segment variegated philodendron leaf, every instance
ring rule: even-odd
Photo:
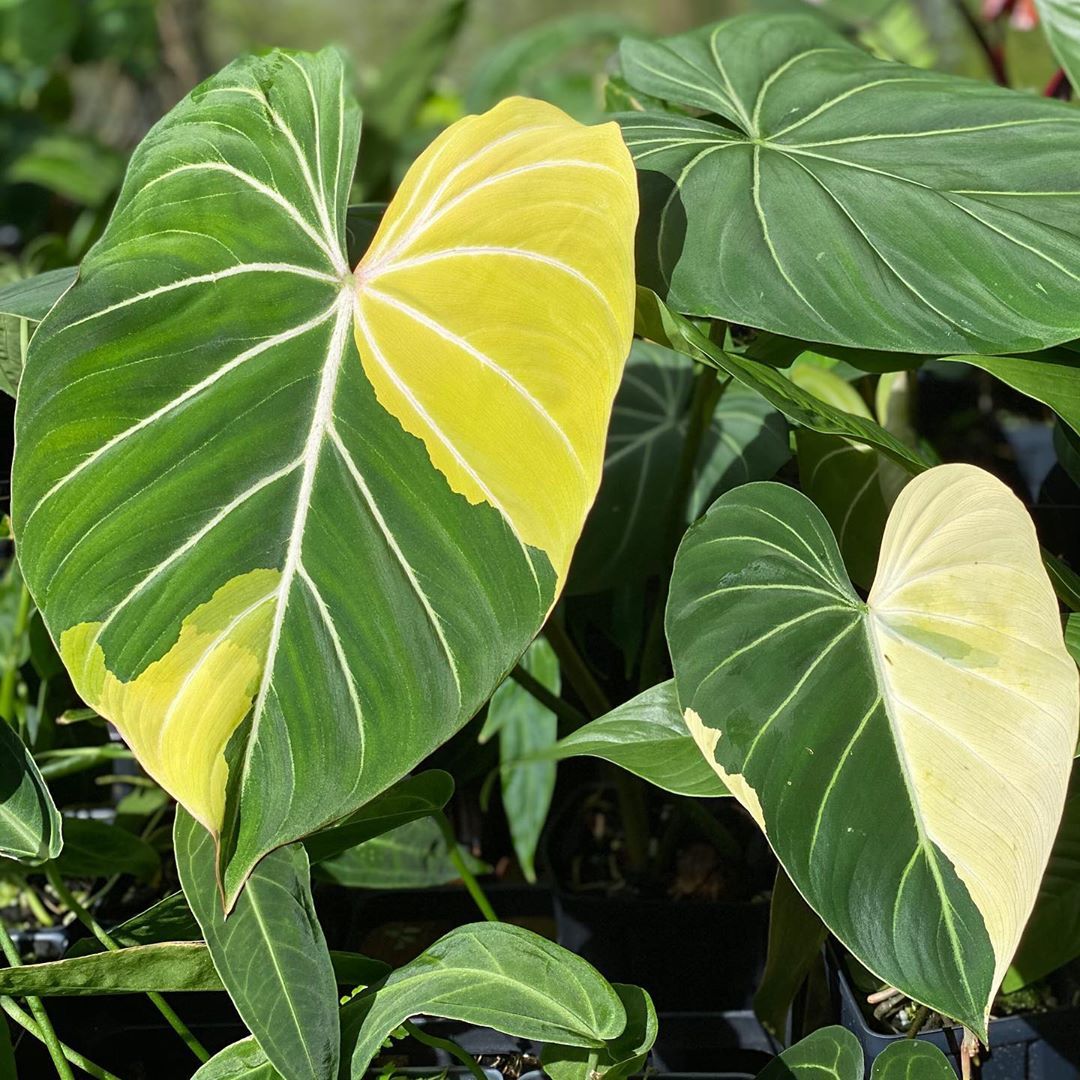
[[[608,416],[630,342],[634,298],[632,248],[637,196],[629,157],[616,126],[583,127],[548,104],[516,98],[450,127],[417,159],[355,271],[345,258],[346,208],[361,119],[337,52],[243,58],[197,88],[156,126],[135,152],[113,218],[70,289],[35,335],[18,406],[12,513],[25,575],[81,695],[116,724],[147,770],[211,832],[223,832],[223,873],[229,900],[261,854],[351,812],[405,773],[472,715],[524,649],[554,603],[600,477]]]
[[[822,514],[801,492],[773,483],[747,485],[721,497],[683,539],[675,566],[666,621],[679,701],[699,745],[728,787],[760,823],[792,881],[833,932],[868,968],[915,999],[961,1021],[986,1039],[989,1004],[1008,966],[1034,902],[1062,812],[1080,711],[1077,669],[1064,647],[1056,600],[1042,564],[1034,528],[1021,503],[1001,482],[971,465],[944,465],[917,476],[901,492],[888,519],[873,587],[864,603],[849,583],[835,540]]]
[[[618,116],[639,171],[643,202],[639,243],[640,279],[681,313],[717,317],[810,341],[918,353],[1031,351],[1080,335],[1080,269],[1076,204],[1079,193],[1080,115],[1067,104],[875,58],[836,34],[818,17],[746,15],[660,41],[626,39],[620,52],[623,75],[635,89],[704,114],[691,116],[657,110]]]

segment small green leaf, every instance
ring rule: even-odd
[[[764,972],[753,1002],[755,1014],[769,1032],[780,1039],[784,1036],[787,1017],[791,1004],[815,961],[820,955],[828,930],[796,889],[782,868],[778,868],[771,900],[767,958]]]
[[[193,1076],[191,1080],[280,1080],[280,1075],[269,1062],[254,1038],[247,1038],[224,1048],[203,1064]]]
[[[535,852],[550,806],[556,779],[556,762],[543,754],[554,745],[558,736],[558,718],[531,694],[512,679],[508,677],[492,696],[480,742],[498,734],[501,769],[502,804],[509,824],[514,849],[527,880],[535,883]],[[532,643],[519,663],[556,696],[561,689],[558,658],[545,638],[538,638]]]
[[[863,1051],[855,1035],[841,1026],[831,1026],[816,1031],[785,1050],[758,1074],[757,1080],[815,1080],[824,1072],[834,1080],[863,1080]]]
[[[0,314],[17,316],[36,323],[41,321],[56,302],[74,281],[78,273],[76,266],[49,271],[3,285],[0,289]]]
[[[446,805],[454,791],[454,780],[449,774],[440,770],[429,770],[417,775],[403,779],[338,824],[315,833],[304,840],[304,845],[313,864],[332,858],[374,838],[410,822],[436,813]]]
[[[874,1059],[869,1080],[955,1080],[956,1072],[941,1050],[929,1042],[911,1039],[894,1041]]]
[[[674,680],[669,680],[646,691],[556,743],[545,755],[559,760],[582,756],[595,757],[612,763],[669,792],[692,797],[718,797],[730,794],[703,757],[687,727],[678,703]]]
[[[723,350],[710,341],[692,322],[668,308],[653,291],[638,286],[635,332],[639,335],[668,346],[728,374],[770,402],[793,422],[824,434],[839,435],[876,448],[911,472],[920,472],[928,467],[928,463],[885,429],[872,421],[829,405],[797,385],[767,364]]]
[[[1039,16],[1042,29],[1058,62],[1065,71],[1075,93],[1080,84],[1080,10],[1074,0],[1035,0],[1035,6]]]
[[[176,892],[158,902],[109,931],[110,935],[119,945],[127,947],[168,942],[196,941],[201,939],[201,930],[182,892]],[[103,952],[105,947],[95,938],[90,936],[77,940],[65,953],[66,959]]]
[[[651,998],[644,990],[636,986],[615,983],[611,985],[623,1004],[627,1017],[626,1026],[620,1035],[608,1041],[597,1057],[591,1070],[589,1066],[591,1051],[587,1048],[545,1044],[541,1054],[541,1062],[547,1076],[554,1080],[591,1080],[602,1076],[609,1080],[622,1080],[642,1070],[658,1033],[658,1021]]]
[[[336,981],[325,941],[312,904],[307,853],[297,843],[272,851],[258,863],[226,919],[217,875],[214,842],[210,834],[184,810],[178,807],[174,837],[177,866],[186,897],[200,925],[219,975],[242,1018],[285,1080],[335,1077],[339,1059],[339,1019]]]
[[[91,137],[62,131],[43,134],[34,140],[7,168],[6,179],[11,183],[30,183],[39,185],[71,201],[91,207],[101,206],[118,187],[123,174],[123,160],[120,155]]]
[[[0,856],[15,859],[29,865],[36,865],[60,856],[64,841],[60,815],[33,759],[22,741],[7,722],[0,720],[0,790],[4,793],[0,808]]]
[[[432,817],[423,817],[379,835],[315,865],[313,871],[317,878],[348,887],[378,889],[422,888],[444,884],[458,880],[460,875],[450,858],[443,835],[437,822]],[[465,852],[461,852],[470,868],[476,874],[488,873],[492,868]]]
[[[383,984],[358,995],[343,1008],[343,1043],[355,1045],[351,1061],[352,1080],[361,1080],[386,1037],[410,1016],[424,1014],[485,1026],[525,1039],[601,1049],[624,1031],[628,1018],[618,994],[593,967],[572,953],[524,929],[504,923],[478,923],[457,928],[437,941],[415,960],[394,971]]]
[[[126,873],[144,881],[154,878],[160,871],[160,856],[152,846],[138,836],[118,826],[94,819],[66,817],[64,821],[64,847],[56,862],[57,869],[66,878],[94,878]]]

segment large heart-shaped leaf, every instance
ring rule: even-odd
[[[920,474],[901,492],[886,526],[876,579],[865,604],[848,582],[834,537],[821,513],[800,492],[775,484],[748,485],[721,497],[683,540],[674,570],[666,622],[679,700],[692,731],[719,775],[760,824],[793,882],[836,935],[877,976],[985,1036],[989,1004],[1009,964],[1038,891],[1064,803],[1080,708],[1077,669],[1064,647],[1056,601],[1041,562],[1033,525],[1019,501],[1001,482],[971,465],[944,465]]]
[[[622,72],[634,88],[717,116],[696,117],[637,112],[619,117],[640,173],[644,212],[638,252],[642,279],[682,312],[722,318],[808,340],[925,353],[1030,351],[1080,335],[1080,261],[1077,257],[1080,115],[1066,104],[872,58],[810,16],[747,16],[657,42],[627,40],[621,47]]]
[[[196,89],[157,125],[135,152],[113,218],[70,289],[35,334],[18,408],[12,515],[26,577],[83,699],[118,726],[150,774],[221,840],[227,904],[262,854],[350,813],[393,782],[473,715],[540,627],[558,592],[600,476],[609,410],[629,345],[633,307],[632,236],[637,209],[633,170],[616,126],[583,127],[550,105],[515,98],[446,130],[413,165],[355,273],[344,256],[346,205],[360,125],[338,53],[242,58]]]

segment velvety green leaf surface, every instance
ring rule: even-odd
[[[541,1051],[541,1062],[545,1074],[553,1080],[591,1080],[602,1076],[610,1080],[621,1080],[641,1072],[658,1034],[658,1022],[654,1006],[647,992],[637,986],[613,983],[612,987],[618,995],[626,1013],[626,1026],[621,1034],[607,1042],[590,1066],[591,1051],[587,1048],[546,1044]]]
[[[672,478],[677,469],[686,429],[687,415],[697,365],[686,356],[654,343],[637,340],[633,344],[612,414],[601,486],[575,555],[569,588],[580,592],[597,591],[623,583],[631,575],[641,576],[660,569],[671,509]],[[740,483],[771,478],[790,456],[786,424],[782,415],[760,396],[733,382],[722,393],[698,457],[688,511],[689,520],[697,517],[716,496]]]
[[[815,961],[819,957],[828,932],[819,917],[801,896],[783,869],[778,868],[771,898],[767,957],[764,971],[753,1001],[755,1015],[770,1033],[779,1038],[784,1038],[787,1018],[792,1003]]]
[[[870,1075],[870,1080],[955,1080],[956,1072],[941,1050],[929,1042],[903,1039],[895,1041],[875,1058]]]
[[[368,990],[345,1005],[342,1022],[345,1044],[356,1043],[352,1056],[352,1080],[361,1080],[388,1034],[413,1014],[423,1014],[463,1021],[527,1039],[600,1049],[623,1032],[628,1018],[618,994],[591,965],[561,947],[519,927],[501,923],[477,923],[452,930],[413,961],[394,971],[381,986]]]
[[[1024,987],[1041,978],[1080,955],[1080,771],[1074,766],[1069,793],[1053,850],[1044,874],[1037,901],[1009,970],[1002,984],[1002,990],[1007,993]]]
[[[407,772],[476,712],[538,630],[555,596],[556,574],[547,555],[522,543],[493,504],[464,499],[434,466],[426,447],[377,398],[354,342],[355,281],[345,254],[346,207],[359,136],[359,113],[342,56],[329,49],[315,56],[278,52],[240,59],[198,87],[159,122],[134,153],[112,218],[72,286],[37,332],[28,357],[35,375],[19,398],[12,510],[27,580],[83,696],[105,701],[131,742],[146,723],[141,753],[148,771],[215,828],[225,771],[219,751],[186,734],[167,760],[156,726],[167,716],[174,731],[196,722],[206,737],[248,717],[232,745],[230,831],[221,848],[229,900],[262,854],[352,813]],[[222,699],[212,715],[178,696],[200,644],[213,653],[201,675]],[[230,673],[228,683],[207,673],[217,664]]]
[[[557,765],[554,759],[545,757],[543,753],[554,745],[558,736],[558,718],[531,694],[509,677],[496,691],[489,704],[485,725],[480,737],[482,743],[495,734],[499,741],[502,802],[515,852],[527,880],[535,883],[535,853],[550,807],[555,786]],[[520,662],[524,668],[555,695],[560,692],[560,673],[558,660],[547,639],[540,637],[532,643]]]
[[[685,723],[678,702],[674,680],[669,680],[646,691],[556,743],[546,754],[558,759],[585,756],[600,758],[627,770],[666,791],[692,797],[718,797],[730,794],[704,759]]]
[[[430,817],[424,817],[394,828],[315,865],[312,871],[317,878],[348,887],[378,889],[422,888],[445,884],[460,879],[460,874],[450,858],[443,835],[437,822]],[[461,852],[471,870],[479,874],[490,872],[491,867],[465,852]]]
[[[942,361],[966,363],[980,368],[1020,392],[1048,406],[1076,432],[1080,433],[1080,354],[1070,348],[1056,348],[1045,352],[1023,357],[991,356],[976,356],[970,355],[943,357]]]
[[[1042,29],[1058,62],[1064,69],[1074,90],[1080,85],[1080,8],[1071,0],[1035,0],[1035,7],[1038,13]]]
[[[638,247],[639,279],[657,290],[679,311],[724,319],[801,338],[878,349],[932,353],[1032,351],[1080,334],[1080,283],[1075,206],[1080,184],[1073,162],[1080,151],[1080,116],[1069,105],[973,81],[878,60],[841,38],[815,17],[749,15],[658,41],[623,41],[620,53],[623,76],[642,91],[722,118],[633,113],[618,117],[639,171],[643,208]]]
[[[64,847],[56,862],[57,868],[65,877],[86,878],[106,877],[115,874],[130,874],[141,880],[149,880],[159,873],[161,860],[158,851],[140,837],[119,826],[96,820],[68,816],[63,821]]]
[[[308,1080],[312,1077],[334,1077],[338,1066],[340,1030],[336,981],[326,943],[312,904],[307,854],[300,844],[274,850],[255,867],[228,918],[224,915],[216,871],[214,844],[209,832],[179,807],[173,836],[177,867],[184,892],[201,928],[217,971],[243,1020],[284,1080]]]
[[[182,891],[178,892],[159,901],[144,911],[108,931],[111,937],[121,946],[135,946],[171,942],[196,941],[201,939],[202,933]],[[103,952],[104,947],[95,937],[89,936],[77,941],[66,951],[66,957],[71,958]]]
[[[336,826],[317,832],[303,841],[312,864],[331,858],[383,834],[421,818],[427,817],[443,809],[453,794],[455,782],[449,774],[440,770],[428,770],[420,774],[401,780]]]
[[[280,1075],[269,1062],[254,1038],[247,1038],[224,1048],[203,1064],[193,1076],[191,1080],[280,1080]]]
[[[22,741],[6,721],[0,720],[0,856],[16,859],[28,865],[36,865],[59,856],[64,843],[61,817],[32,757]]]
[[[679,703],[706,757],[763,828],[788,875],[837,937],[878,977],[979,1032],[1020,930],[1038,886],[1038,869],[1014,853],[1043,844],[1047,855],[1064,793],[1063,772],[1075,745],[1076,674],[1061,645],[1056,603],[1040,566],[1033,528],[1022,506],[1000,482],[969,466],[950,465],[924,473],[905,489],[886,577],[864,604],[849,583],[834,537],[819,510],[801,492],[776,484],[749,484],[721,497],[684,538],[675,566],[666,618]],[[968,816],[949,818],[948,782],[936,774],[946,760],[969,770]],[[1009,823],[1010,833],[983,831],[990,803]],[[947,760],[927,756],[946,737],[955,749]],[[1027,898],[1006,909],[1002,897],[1015,895]],[[951,708],[938,712],[935,702],[947,693]],[[995,888],[999,878],[1008,880],[1010,893]]]
[[[822,1074],[837,1080],[862,1080],[864,1074],[862,1048],[853,1033],[837,1025],[815,1031],[784,1051],[758,1074],[757,1080],[789,1080],[793,1076],[803,1080],[820,1080]]]
[[[824,434],[839,435],[876,448],[912,473],[928,468],[928,463],[889,432],[873,421],[837,408],[801,388],[768,364],[720,349],[684,317],[671,310],[649,289],[639,286],[635,330],[640,335],[668,346],[726,373],[773,405],[794,423]]]

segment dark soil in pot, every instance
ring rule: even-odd
[[[579,790],[550,825],[546,843],[547,861],[554,880],[555,913],[559,943],[590,961],[610,980],[639,984],[649,991],[659,1012],[712,1011],[747,1008],[761,976],[767,944],[768,896],[776,865],[756,826],[732,800],[688,800],[648,790],[647,815],[649,861],[644,871],[631,869],[617,798],[605,787]]]

